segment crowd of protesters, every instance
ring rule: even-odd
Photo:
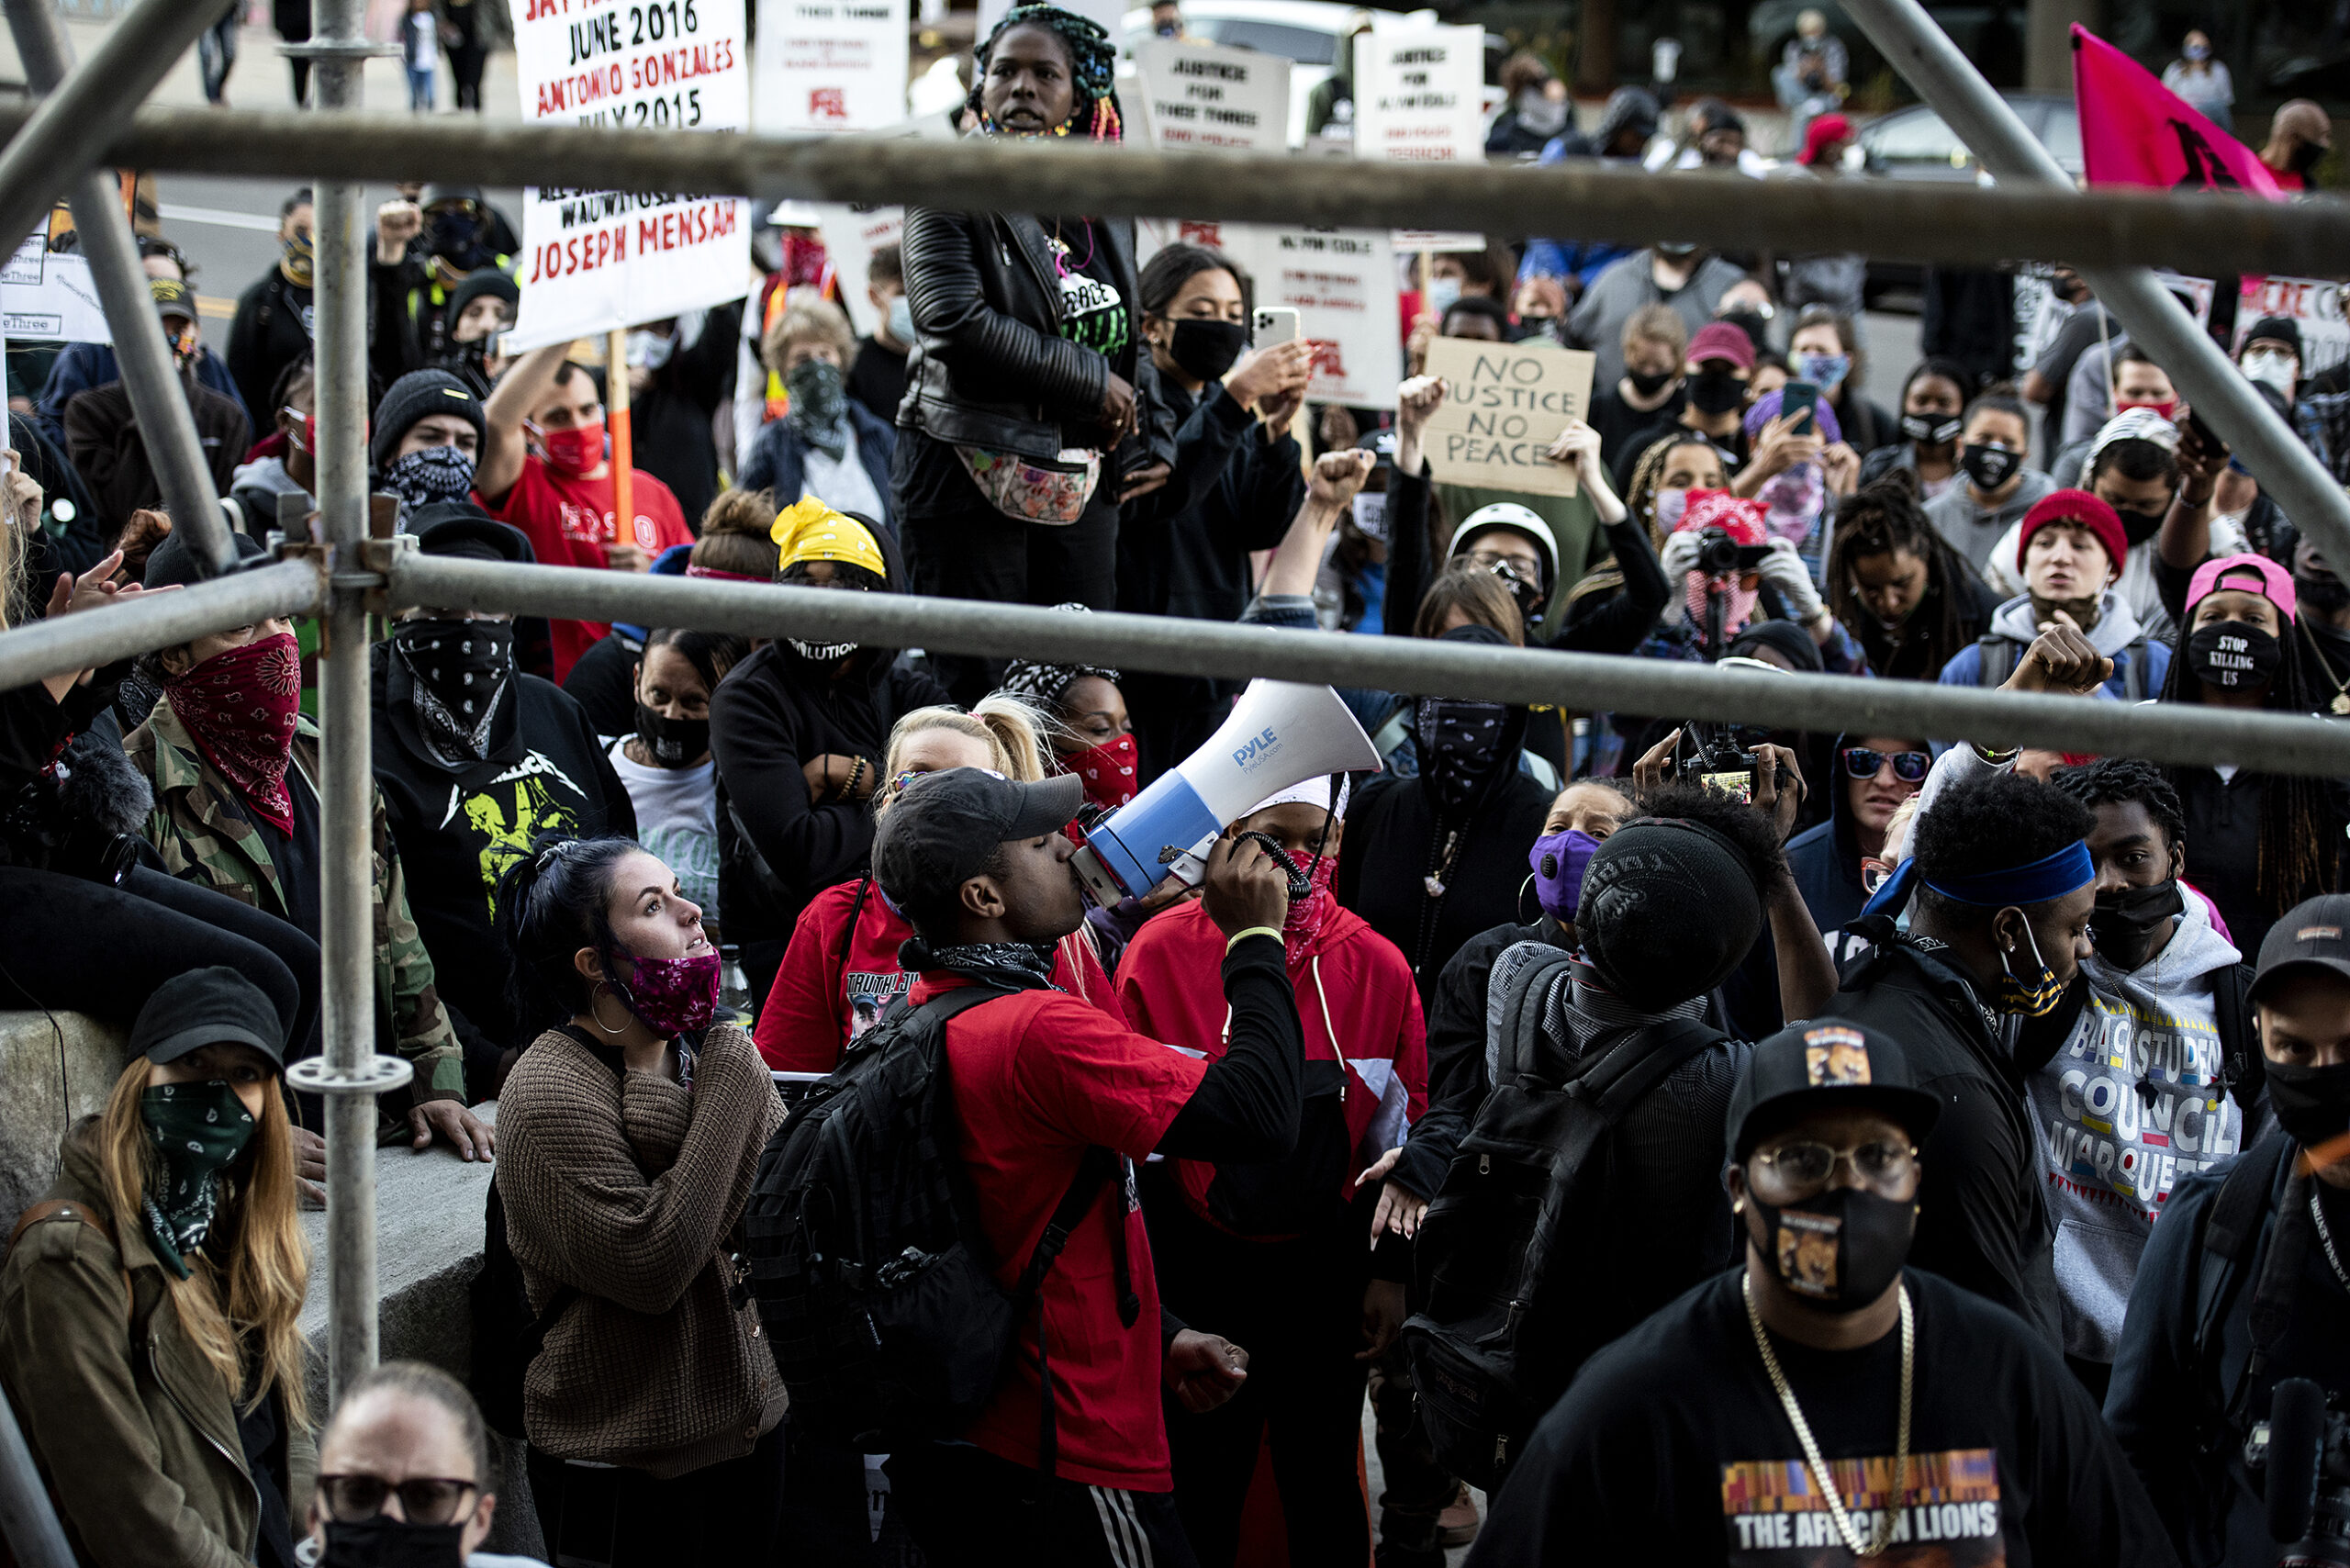
[[[0,964],[0,1006],[82,1011],[129,1032],[129,1061],[0,1264],[0,1380],[81,1562],[484,1563],[501,1489],[526,1494],[551,1562],[1237,1564],[1581,1562],[2266,1563],[2315,1550],[2350,1512],[2350,781],[1857,728],[1834,735],[1369,689],[1340,691],[1382,766],[1285,786],[1235,814],[1193,879],[1091,910],[1071,865],[1083,829],[1192,756],[1233,711],[1243,683],[1084,664],[420,607],[375,629],[368,835],[375,1037],[414,1078],[380,1102],[379,1140],[493,1166],[471,1388],[422,1365],[386,1365],[315,1409],[299,1319],[310,1272],[298,1211],[329,1201],[319,1108],[286,1074],[320,1047],[322,800],[312,624],[270,619],[0,695],[0,887],[38,927]],[[1309,408],[1310,345],[1250,342],[1248,271],[1212,244],[1140,250],[1131,219],[918,208],[856,280],[783,208],[747,300],[632,327],[621,355],[507,352],[517,236],[476,188],[422,185],[376,213],[369,301],[370,481],[424,555],[1162,616],[2163,704],[2350,717],[2350,586],[2069,272],[2043,353],[1986,365],[1950,310],[1889,409],[1867,397],[1855,263],[1498,235],[1405,294],[1399,365],[1443,335],[1587,348],[1599,364],[1588,408],[1547,448],[1572,498],[1440,483],[1427,432],[1457,388],[1413,373],[1386,409]],[[919,1037],[953,1104],[922,1153],[950,1170],[971,1253],[1021,1307],[1002,1369],[956,1425],[892,1445],[877,1540],[866,1450],[796,1404],[749,1224],[796,1111]],[[0,629],[200,582],[197,531],[171,517],[110,349],[62,353],[12,411],[0,502]],[[242,562],[308,532],[319,479],[308,192],[283,203],[277,263],[242,295],[225,356],[203,348],[184,257],[151,239],[146,270]],[[1093,22],[1029,4],[979,42],[966,133],[1119,140],[1115,45]],[[1727,105],[1699,104],[1679,145],[1636,88],[1585,135],[1555,77],[1514,60],[1494,152],[1774,175]],[[2240,371],[2335,476],[2350,478],[2350,400],[2288,319],[2240,331]],[[1807,11],[1774,79],[1818,178],[1849,144],[1842,46]],[[2332,1401],[2319,1456],[2286,1454],[2299,1379]],[[410,79],[464,12],[416,0]],[[614,375],[628,377],[631,516],[607,423]],[[2181,81],[2226,94],[2191,33]],[[1366,1401],[1383,1487],[1361,1480]]]

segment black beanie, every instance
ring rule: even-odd
[[[441,370],[420,370],[403,375],[391,385],[377,406],[370,445],[370,461],[378,475],[391,463],[402,439],[419,421],[431,415],[446,413],[464,418],[473,425],[478,441],[486,438],[486,417],[481,400],[454,375]]]
[[[1641,1013],[1658,1014],[1717,986],[1743,960],[1763,931],[1762,896],[1745,858],[1728,839],[1700,823],[1651,817],[1628,823],[1599,846],[1586,868],[1574,928],[1594,970],[1609,991]]]
[[[175,528],[150,553],[143,572],[142,586],[149,588],[192,585],[207,580],[209,572],[208,564],[201,559],[199,551],[185,531]],[[263,544],[240,531],[230,530],[241,563],[267,554]]]
[[[486,295],[496,296],[510,307],[519,308],[519,286],[506,273],[494,266],[477,269],[463,276],[450,291],[444,316],[452,330],[472,300]]]

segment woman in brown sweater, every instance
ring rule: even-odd
[[[712,1025],[720,958],[670,868],[629,840],[547,838],[500,883],[498,922],[514,962],[516,1015],[548,1026],[520,1057],[501,1096],[499,1186],[509,1239],[534,1310],[555,1320],[524,1382],[530,1483],[547,1540],[555,1551],[613,1564],[771,1561],[781,1497],[783,1389],[754,1310],[729,1300],[737,1277],[733,1240],[761,1150],[783,1113],[750,1037],[730,1021]]]

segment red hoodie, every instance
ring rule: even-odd
[[[1288,941],[1287,969],[1296,992],[1307,1062],[1343,1062],[1342,1107],[1348,1143],[1357,1157],[1337,1198],[1351,1199],[1353,1177],[1387,1149],[1404,1143],[1407,1128],[1426,1112],[1427,1073],[1424,1017],[1409,964],[1393,944],[1333,899],[1314,939]],[[1144,925],[1121,958],[1116,987],[1133,1031],[1214,1060],[1225,1054],[1228,1007],[1218,981],[1227,940],[1197,901],[1161,913]],[[1181,1184],[1196,1214],[1220,1226],[1207,1194],[1216,1171],[1210,1162],[1177,1160]]]
[[[834,885],[817,895],[801,913],[778,974],[754,1029],[754,1041],[771,1070],[826,1073],[837,1067],[844,1045],[875,1022],[891,999],[907,990],[912,978],[899,966],[898,948],[915,934],[908,922],[890,908],[877,884],[859,879]],[[1062,938],[1053,971],[1053,984],[1097,1008],[1123,1027],[1127,1023],[1125,1011],[1090,942],[1080,934]],[[845,965],[842,953],[844,935],[862,885],[865,896]]]

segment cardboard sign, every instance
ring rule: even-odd
[[[1440,338],[1430,342],[1424,370],[1447,381],[1447,397],[1430,419],[1424,441],[1436,481],[1571,498],[1578,492],[1574,470],[1544,455],[1570,420],[1587,417],[1595,357],[1587,352]]]
[[[837,204],[816,204],[821,219],[819,229],[838,281],[841,299],[859,336],[870,336],[880,319],[867,294],[868,268],[874,250],[899,241],[905,218],[902,206],[863,208]]]
[[[1201,42],[1170,40],[1153,37],[1135,51],[1152,145],[1161,151],[1258,152],[1276,155],[1286,153],[1291,62],[1279,55]]]
[[[1482,108],[1483,35],[1481,28],[1441,26],[1360,35],[1355,41],[1355,153],[1358,157],[1413,161],[1482,161],[1483,130]]]
[[[525,191],[520,310],[509,343],[517,350],[657,319],[742,297],[752,275],[745,205],[739,198],[534,186]],[[744,0],[521,0],[515,12],[518,89],[524,120],[615,128],[740,131],[749,124],[749,62],[744,48]]]
[[[754,125],[761,133],[780,134],[878,129],[905,119],[909,72],[909,27],[906,0],[759,0]]]
[[[0,270],[0,337],[9,341],[111,342],[111,334],[84,254],[49,252],[45,229],[28,237]]]

